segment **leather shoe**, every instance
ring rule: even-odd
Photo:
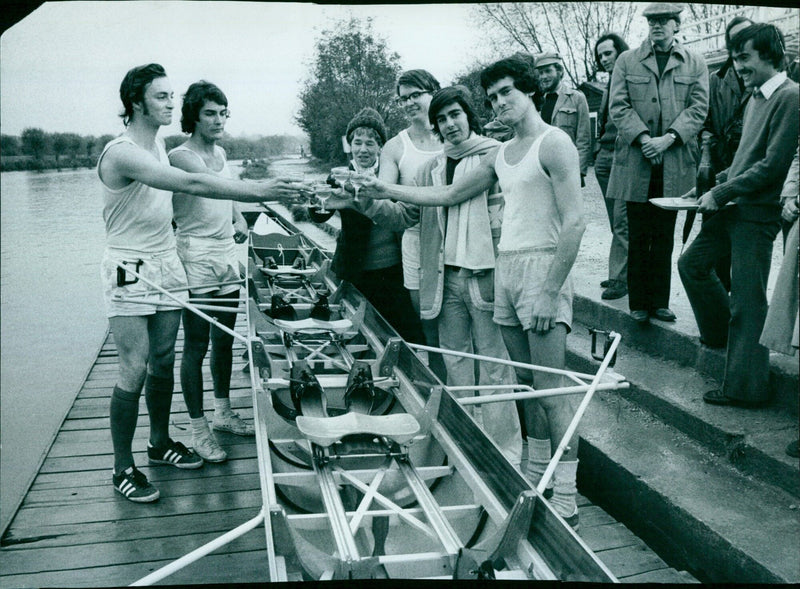
[[[762,407],[766,403],[765,401],[755,402],[741,400],[727,396],[720,389],[715,389],[704,393],[703,398],[704,402],[714,405],[729,406],[747,408],[757,408]]]
[[[603,288],[608,288],[611,284],[611,279],[606,279],[601,282],[600,285]]]
[[[655,318],[662,321],[669,322],[673,322],[676,320],[676,316],[670,309],[666,308],[659,308],[652,311],[651,315]]]
[[[645,310],[631,310],[631,316],[633,320],[642,325],[648,323],[649,323],[649,313]]]
[[[601,293],[601,298],[605,300],[612,300],[621,298],[628,294],[628,290],[626,285],[619,281],[613,280],[605,290]]]

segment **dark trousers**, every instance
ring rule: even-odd
[[[409,294],[403,283],[402,265],[398,263],[390,267],[365,271],[353,284],[397,332],[403,339],[409,342],[424,345],[425,341],[419,316],[413,308]]]
[[[633,202],[628,201],[626,205],[628,224],[628,269],[629,309],[634,310],[652,310],[669,307],[673,242],[677,212],[664,210],[649,203]],[[663,181],[659,175],[654,174],[649,187],[648,199],[661,197],[663,193]]]
[[[769,350],[759,343],[768,307],[766,292],[773,244],[781,225],[777,221],[764,223],[741,220],[735,207],[718,212],[704,222],[697,237],[679,259],[679,273],[693,310],[703,341],[710,345],[721,346],[727,341],[726,365],[722,391],[729,397],[748,402],[763,402],[769,399]],[[727,255],[731,257],[731,290],[729,296],[714,270],[715,262]]]

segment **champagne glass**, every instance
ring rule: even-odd
[[[374,171],[370,169],[371,170],[365,170],[359,173],[352,174],[350,178],[350,182],[354,188],[354,202],[358,202],[358,192],[361,186],[363,186],[364,180],[368,177],[374,176]]]
[[[320,201],[321,207],[319,211],[321,213],[327,213],[328,211],[325,207],[325,202],[332,196],[333,192],[333,188],[325,183],[320,183],[313,186],[313,191],[316,198]]]
[[[335,181],[343,188],[345,184],[351,176],[351,171],[348,167],[344,166],[345,167],[336,167],[332,168],[331,173]]]

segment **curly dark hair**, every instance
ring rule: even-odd
[[[502,59],[488,66],[481,71],[480,78],[480,84],[485,91],[493,84],[505,77],[512,77],[515,87],[522,92],[527,93],[533,92],[537,90],[532,64],[532,58],[528,59],[519,53],[506,58]]]
[[[123,120],[123,124],[127,127],[130,123],[133,116],[133,104],[142,102],[144,99],[144,94],[147,87],[153,80],[167,75],[164,69],[160,64],[151,63],[146,65],[140,66],[133,68],[127,72],[120,86],[120,96],[123,106],[123,112],[119,115]]]
[[[190,85],[183,97],[181,125],[182,131],[186,133],[193,133],[199,118],[199,113],[206,101],[210,101],[223,106],[228,106],[228,100],[224,93],[215,84],[201,80]]]

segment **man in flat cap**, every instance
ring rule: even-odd
[[[641,324],[649,322],[650,316],[662,321],[675,321],[675,316],[669,307],[673,238],[677,212],[660,209],[649,203],[650,199],[661,197],[678,197],[693,187],[699,156],[697,138],[708,113],[708,71],[702,56],[683,47],[674,37],[679,28],[682,5],[667,3],[652,3],[642,13],[648,19],[649,35],[640,47],[621,53],[612,72],[608,113],[618,129],[607,197],[626,201],[629,237],[628,264],[629,306],[633,319]]]
[[[582,92],[565,86],[562,82],[564,74],[563,62],[558,53],[545,53],[538,56],[534,63],[539,89],[533,96],[534,102],[545,123],[561,128],[567,133],[578,150],[580,159],[581,184],[584,185],[584,181],[591,158],[591,143],[590,116],[587,100]]]

